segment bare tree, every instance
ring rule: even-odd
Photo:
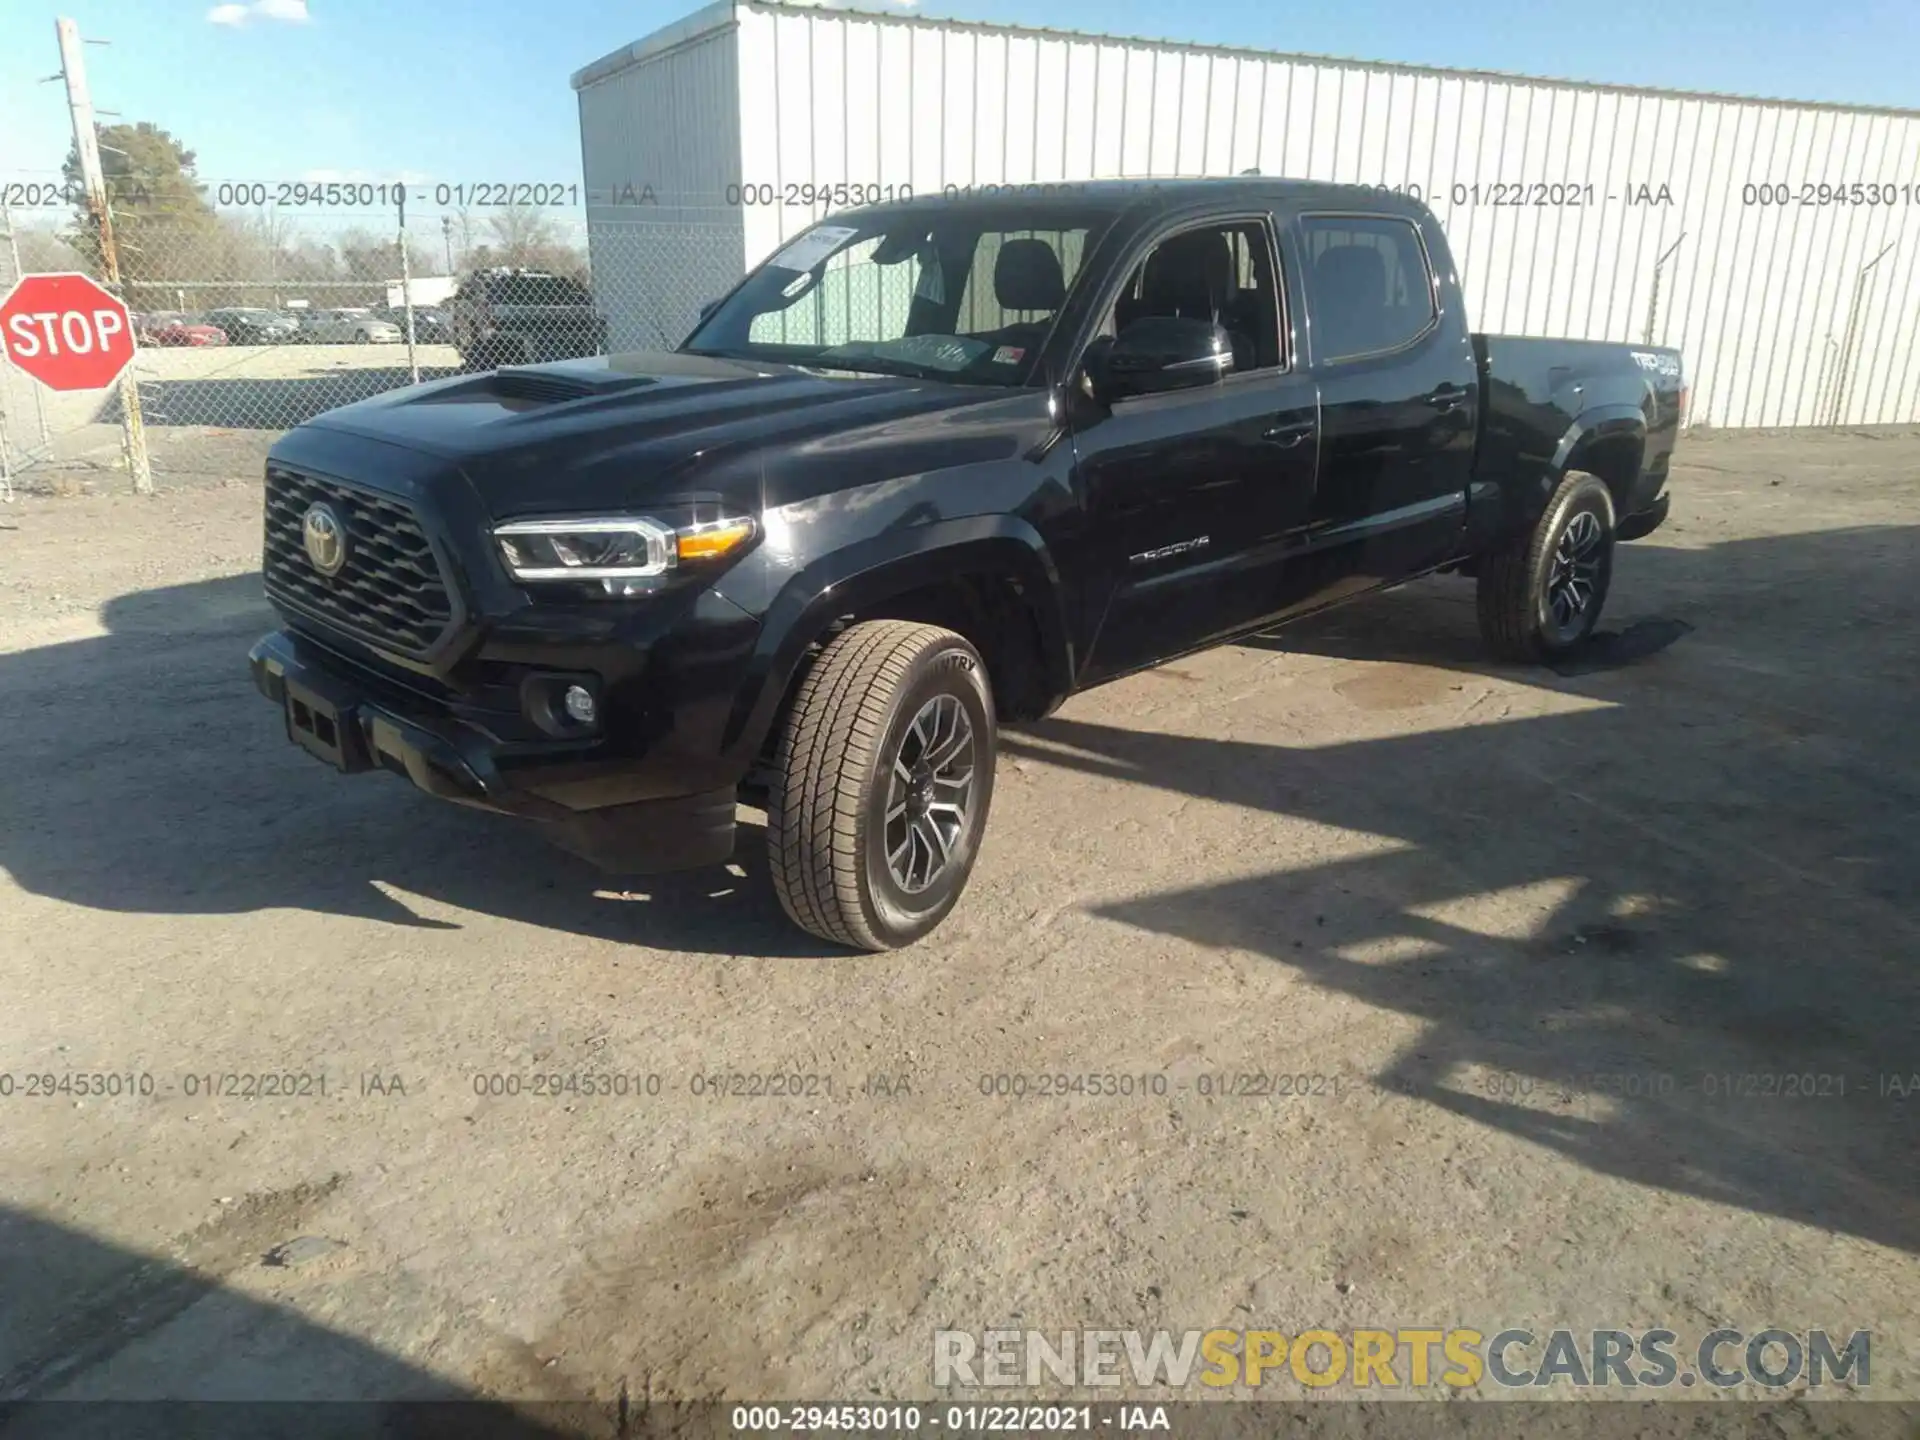
[[[492,250],[501,257],[500,263],[517,266],[531,266],[534,257],[551,248],[557,239],[556,227],[545,211],[530,206],[513,205],[502,208],[489,217],[487,224],[493,238]]]

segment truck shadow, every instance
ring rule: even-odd
[[[287,743],[281,719],[250,684],[245,657],[251,642],[277,623],[253,573],[115,598],[102,609],[105,635],[0,657],[0,734],[7,735],[6,764],[0,771],[0,865],[26,890],[107,911],[222,915],[285,906],[436,930],[459,927],[422,914],[391,890],[556,931],[667,950],[805,958],[839,953],[788,924],[766,877],[760,826],[743,819],[734,865],[642,879],[612,877],[552,847],[519,822],[438,802],[381,773],[345,779]]]
[[[1920,527],[1885,527],[1736,542],[1697,552],[1643,547],[1627,557],[1617,593],[1698,628],[1639,663],[1559,682],[1561,713],[1506,720],[1493,702],[1451,729],[1304,745],[1179,737],[1056,717],[1007,747],[1022,758],[1381,837],[1384,852],[1105,904],[1096,913],[1145,931],[1265,956],[1313,984],[1425,1022],[1422,1031],[1371,1082],[1562,1154],[1597,1172],[1920,1252],[1919,1010],[1920,770],[1911,727],[1920,710]],[[1470,586],[1447,598],[1393,593],[1288,631],[1275,645],[1318,653],[1518,676],[1475,659]],[[1300,1058],[1308,1071],[1347,1068],[1332,1055]]]
[[[555,1395],[553,1373],[529,1355],[521,1362],[528,1374],[511,1382],[515,1404],[497,1404],[349,1335],[330,1330],[294,1310],[244,1294],[226,1282],[239,1270],[264,1264],[267,1250],[283,1236],[255,1244],[265,1211],[240,1206],[180,1242],[172,1259],[143,1256],[22,1209],[0,1204],[0,1294],[7,1296],[7,1325],[0,1328],[0,1435],[14,1440],[251,1440],[275,1436],[418,1437],[422,1440],[545,1440],[617,1433],[611,1409]]]
[[[1245,648],[1283,653],[1310,653],[1335,658],[1370,661],[1392,661],[1453,669],[1476,674],[1539,678],[1542,670],[1564,679],[1602,673],[1651,659],[1694,628],[1686,621],[1667,616],[1643,615],[1621,625],[1604,619],[1585,645],[1573,654],[1538,668],[1505,665],[1488,659],[1477,635],[1472,582],[1446,577],[1429,577],[1358,603],[1318,613],[1274,633],[1253,636],[1238,643]]]

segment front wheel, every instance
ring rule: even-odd
[[[767,822],[771,868],[780,903],[793,922],[820,938],[871,952],[905,946],[927,935],[955,906],[970,876],[990,807],[995,765],[994,712],[983,661],[963,636],[935,626],[886,619],[853,625],[826,645],[800,684],[780,738]]]
[[[1534,529],[1485,559],[1478,574],[1478,617],[1483,640],[1498,658],[1526,663],[1555,659],[1578,647],[1595,629],[1609,589],[1615,544],[1615,516],[1611,493],[1602,479],[1584,472],[1569,472],[1555,491]]]

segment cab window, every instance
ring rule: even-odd
[[[1209,224],[1178,232],[1158,242],[1129,276],[1097,334],[1115,336],[1139,318],[1163,316],[1211,320],[1226,329],[1233,343],[1236,372],[1275,368],[1284,364],[1276,273],[1269,227],[1260,220]]]
[[[1306,246],[1304,277],[1317,361],[1331,361],[1396,349],[1417,337],[1432,324],[1437,314],[1431,274],[1424,247],[1412,222],[1398,217],[1320,216],[1301,220]]]

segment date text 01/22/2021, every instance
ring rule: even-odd
[[[1131,1403],[1069,1404],[965,1404],[943,1405],[848,1403],[733,1406],[729,1427],[737,1435],[852,1434],[898,1435],[904,1433],[951,1431],[957,1434],[1082,1434],[1122,1432],[1170,1432],[1173,1428],[1165,1405]]]

